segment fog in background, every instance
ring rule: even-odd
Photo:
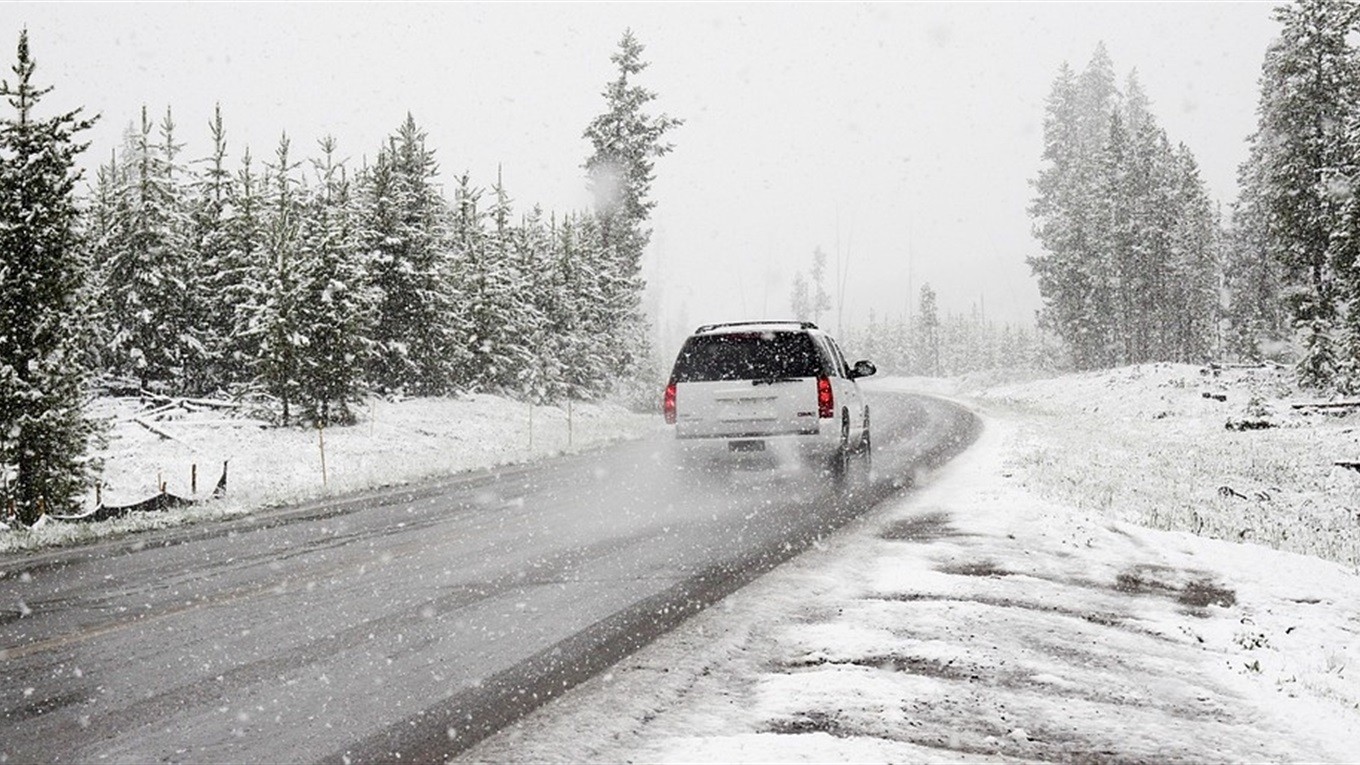
[[[1063,60],[1080,71],[1103,40],[1121,79],[1134,67],[1167,134],[1193,149],[1212,195],[1226,206],[1235,197],[1235,173],[1255,124],[1257,80],[1266,46],[1276,33],[1269,3],[736,4],[16,4],[0,5],[0,43],[7,75],[20,28],[28,27],[40,84],[56,86],[45,106],[102,113],[85,160],[90,168],[106,160],[144,103],[157,121],[170,106],[190,159],[210,150],[207,127],[215,102],[223,108],[234,168],[247,145],[258,160],[270,159],[281,132],[289,133],[296,156],[315,156],[315,139],[332,133],[352,165],[359,166],[411,111],[437,153],[447,190],[464,170],[482,187],[493,185],[499,167],[518,212],[536,204],[557,211],[587,207],[583,163],[591,150],[581,131],[605,107],[600,92],[616,72],[609,58],[625,28],[633,28],[651,65],[640,81],[659,95],[653,108],[686,120],[670,137],[676,151],[657,162],[653,242],[645,265],[664,356],[697,322],[788,316],[792,275],[808,269],[816,245],[845,271],[845,326],[862,324],[873,307],[880,316],[899,317],[924,282],[933,285],[946,312],[984,308],[988,320],[1031,323],[1040,298],[1024,258],[1037,250],[1025,210],[1040,157],[1044,100]],[[834,308],[821,324],[839,331]]]

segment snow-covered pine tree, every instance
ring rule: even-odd
[[[1135,304],[1142,275],[1137,203],[1137,193],[1141,185],[1134,158],[1132,142],[1121,114],[1117,110],[1108,115],[1107,140],[1099,156],[1101,175],[1090,202],[1099,225],[1091,227],[1085,238],[1091,245],[1080,264],[1094,285],[1086,307],[1090,315],[1084,317],[1085,326],[1097,329],[1090,348],[1101,366],[1127,363],[1146,339],[1141,326],[1134,324],[1140,319]]]
[[[921,373],[935,376],[941,375],[940,353],[940,331],[941,323],[938,313],[936,293],[928,283],[922,285],[919,302],[920,318],[920,330],[917,334],[919,345],[916,355]]]
[[[226,164],[227,144],[221,109],[218,104],[208,125],[213,144],[211,155],[198,161],[204,168],[194,180],[190,197],[188,246],[193,270],[187,293],[193,298],[189,306],[193,325],[203,342],[202,365],[191,366],[193,377],[187,388],[202,395],[225,389],[228,385],[241,379],[230,356],[236,327],[233,307],[241,301],[246,265],[237,261],[240,251],[234,247],[230,227],[233,194],[231,173]]]
[[[1300,326],[1302,352],[1296,367],[1297,380],[1300,387],[1320,391],[1333,390],[1340,365],[1337,355],[1336,345],[1333,339],[1334,328],[1330,319],[1325,318],[1314,309],[1314,317]]]
[[[865,329],[863,338],[856,345],[862,352],[866,358],[873,359],[882,357],[882,346],[885,339],[883,328],[878,319],[877,313],[872,307],[869,312],[867,325]]]
[[[88,368],[98,373],[108,370],[113,365],[108,350],[110,343],[111,323],[101,312],[105,271],[101,266],[108,261],[112,248],[117,242],[125,211],[122,207],[123,169],[118,160],[116,151],[111,151],[109,162],[96,170],[96,181],[89,195],[88,207],[85,212],[83,245],[88,253],[87,259],[90,265],[85,286],[88,297],[83,301],[89,310],[91,339],[86,354]]]
[[[1123,343],[1117,363],[1141,363],[1158,358],[1164,351],[1164,338],[1171,308],[1167,303],[1166,269],[1169,258],[1168,223],[1172,214],[1169,203],[1171,192],[1167,176],[1168,149],[1165,134],[1156,124],[1149,102],[1133,72],[1127,79],[1118,115],[1122,117],[1124,146],[1120,150],[1124,159],[1123,184],[1115,188],[1120,197],[1118,203],[1127,213],[1124,248],[1116,259],[1116,281],[1114,286],[1121,312],[1115,335]],[[1106,153],[1116,152],[1112,145]]]
[[[1167,349],[1158,357],[1186,363],[1202,363],[1217,355],[1219,324],[1222,313],[1219,294],[1222,281],[1222,236],[1219,215],[1209,197],[1199,173],[1198,165],[1188,147],[1181,143],[1173,152],[1173,220],[1165,221],[1170,240],[1170,262],[1167,269],[1165,312],[1168,316],[1166,331]]]
[[[410,114],[395,135],[391,136],[362,180],[361,227],[369,281],[377,301],[372,336],[375,346],[368,381],[380,391],[440,396],[457,388],[466,378],[467,358],[461,347],[461,310],[451,273],[453,266],[447,229],[448,207],[436,182],[438,170],[433,151],[426,147],[425,136]]]
[[[580,222],[577,215],[566,215],[551,226],[547,269],[550,275],[544,319],[547,338],[545,354],[553,358],[558,368],[553,385],[560,390],[559,397],[570,399],[584,397],[592,388],[588,383],[589,373],[582,371],[592,366],[590,357],[594,350],[590,341],[588,325],[584,317],[586,309],[593,297],[593,283],[585,277],[579,240]]]
[[[513,214],[510,199],[499,176],[492,190],[492,203],[484,214],[478,209],[480,191],[471,187],[470,178],[465,174],[459,180],[453,238],[458,245],[460,282],[459,286],[465,313],[469,356],[473,373],[471,384],[476,389],[501,392],[514,389],[516,379],[528,360],[525,333],[530,322],[523,310],[526,296],[521,291],[520,276],[515,269],[516,234],[510,220]]]
[[[153,125],[144,106],[139,127],[130,130],[124,152],[122,220],[108,248],[103,266],[103,302],[101,314],[111,324],[105,331],[110,340],[111,371],[135,378],[143,388],[182,393],[185,368],[201,350],[185,309],[187,220],[181,183],[183,170],[176,161],[180,145],[174,142],[174,124],[168,111],[161,127],[161,144],[153,143]]]
[[[1044,301],[1043,319],[1069,348],[1078,369],[1097,368],[1107,363],[1109,306],[1102,296],[1106,295],[1105,274],[1096,237],[1103,229],[1099,211],[1092,208],[1098,197],[1100,151],[1110,129],[1108,111],[1100,121],[1106,135],[1095,138],[1091,112],[1100,110],[1097,99],[1107,92],[1101,77],[1083,75],[1080,79],[1064,63],[1048,97],[1044,125],[1043,167],[1032,183],[1036,195],[1028,211],[1036,221],[1034,233],[1043,251],[1028,258]],[[1102,47],[1088,72],[1105,70],[1100,64]]]
[[[1248,157],[1238,169],[1239,198],[1231,205],[1229,217],[1230,224],[1224,235],[1224,286],[1228,324],[1226,343],[1226,351],[1236,358],[1248,361],[1260,361],[1264,356],[1262,345],[1272,346],[1290,336],[1290,319],[1281,300],[1284,276],[1282,262],[1270,251],[1269,218],[1267,197],[1263,192],[1265,147],[1257,140],[1251,140]]]
[[[1125,183],[1116,190],[1129,214],[1125,257],[1117,261],[1120,266],[1115,287],[1124,308],[1123,321],[1115,331],[1124,342],[1119,363],[1140,363],[1178,358],[1176,327],[1184,326],[1184,312],[1190,308],[1179,293],[1180,281],[1198,277],[1190,272],[1175,273],[1177,256],[1173,233],[1182,219],[1181,170],[1164,130],[1158,126],[1136,77],[1130,76],[1124,103],[1125,123],[1130,129],[1125,150],[1126,170]],[[1183,258],[1182,266],[1201,263]],[[1212,321],[1213,309],[1205,315]]]
[[[810,319],[812,313],[810,292],[807,280],[802,271],[797,271],[794,275],[791,288],[790,303],[793,318],[800,320]]]
[[[263,267],[252,274],[251,299],[245,306],[248,319],[246,334],[259,349],[254,361],[255,383],[279,402],[279,421],[286,426],[292,421],[299,395],[299,359],[304,341],[299,310],[303,297],[300,268],[303,202],[299,179],[294,175],[299,163],[290,158],[290,141],[286,135],[281,136],[273,163],[266,165],[267,174],[261,209]]]
[[[1282,26],[1280,37],[1268,48],[1262,70],[1257,132],[1249,139],[1252,147],[1251,161],[1259,163],[1249,174],[1259,177],[1259,184],[1248,190],[1258,197],[1250,202],[1266,214],[1266,248],[1280,260],[1288,310],[1298,332],[1303,355],[1298,366],[1300,382],[1315,386],[1331,384],[1324,378],[1335,366],[1333,339],[1316,337],[1318,332],[1331,332],[1338,317],[1337,253],[1332,252],[1331,232],[1341,228],[1340,217],[1346,189],[1335,183],[1337,171],[1353,161],[1358,147],[1349,144],[1345,126],[1350,124],[1360,92],[1360,63],[1350,39],[1360,23],[1360,6],[1344,0],[1303,0],[1275,8],[1275,18]]]
[[[487,213],[481,209],[482,189],[473,186],[469,175],[465,173],[457,179],[450,230],[450,237],[456,264],[456,285],[463,322],[458,338],[462,345],[461,352],[466,361],[457,371],[455,382],[459,388],[478,389],[489,387],[488,381],[494,373],[494,362],[491,355],[500,339],[503,303],[507,299],[495,261],[496,255],[486,224]]]
[[[826,277],[827,255],[820,246],[815,246],[812,257],[812,265],[810,269],[811,281],[809,293],[811,320],[815,323],[819,323],[822,313],[829,310],[831,306],[830,297],[826,289]]]
[[[562,399],[565,394],[561,360],[555,355],[547,319],[554,302],[559,299],[553,292],[554,286],[551,271],[551,236],[543,221],[543,211],[536,205],[523,219],[514,232],[511,272],[515,276],[514,291],[515,298],[512,331],[508,341],[521,357],[514,375],[514,387],[534,403],[546,403]]]
[[[74,159],[86,146],[76,141],[77,134],[93,125],[78,109],[42,118],[35,109],[52,88],[41,88],[32,80],[36,68],[25,29],[20,34],[13,80],[0,79],[0,94],[14,112],[0,118],[0,467],[5,505],[15,509],[21,522],[32,524],[44,509],[70,511],[89,482],[93,466],[86,453],[96,427],[82,409],[88,375],[82,346],[87,342],[85,307],[78,303],[87,271],[78,240],[79,214],[73,190],[80,176]]]
[[[555,216],[550,220],[544,266],[546,274],[545,299],[542,305],[545,341],[542,353],[550,360],[554,368],[550,381],[553,400],[570,399],[579,393],[573,386],[573,374],[580,351],[578,337],[580,326],[577,286],[579,279],[574,261],[574,252],[576,231],[574,216],[565,214],[560,220]]]
[[[674,147],[663,138],[683,121],[666,115],[651,116],[644,110],[657,95],[633,81],[649,65],[642,60],[643,47],[628,29],[610,59],[618,67],[618,77],[608,83],[605,90],[606,110],[592,121],[583,134],[591,143],[594,151],[585,164],[594,201],[603,258],[608,267],[604,272],[602,324],[596,330],[609,338],[614,347],[612,372],[622,378],[634,373],[647,355],[645,322],[640,310],[642,290],[641,258],[652,233],[646,224],[655,203],[650,197],[656,159],[670,152]]]
[[[321,426],[351,423],[355,420],[351,405],[361,402],[363,391],[363,373],[370,345],[368,335],[372,303],[364,281],[355,213],[344,168],[335,160],[336,142],[331,136],[320,140],[321,158],[313,162],[317,184],[307,192],[300,225],[297,276],[298,283],[296,364],[297,398],[302,420]]]
[[[173,324],[164,328],[175,360],[174,374],[167,386],[178,393],[203,394],[213,387],[209,380],[211,372],[206,332],[207,318],[216,307],[204,290],[205,263],[199,258],[193,237],[193,192],[196,184],[189,169],[179,159],[184,145],[176,140],[177,126],[168,107],[159,125],[160,142],[156,147],[168,193],[170,261],[179,289],[167,313]]]
[[[1332,230],[1328,245],[1327,259],[1334,269],[1337,277],[1342,329],[1338,336],[1339,355],[1337,388],[1351,394],[1360,393],[1360,107],[1348,110],[1342,141],[1347,150],[1342,163],[1328,172],[1322,180],[1330,201],[1336,211],[1337,227]],[[1360,82],[1355,82],[1355,94],[1360,97]],[[1352,51],[1354,56],[1360,56],[1360,51]]]
[[[232,390],[249,385],[255,378],[257,361],[261,355],[261,336],[251,327],[266,296],[262,291],[268,282],[265,276],[269,266],[266,248],[264,188],[267,182],[255,171],[252,155],[247,147],[229,189],[229,200],[225,222],[227,245],[224,259],[217,265],[209,291],[228,314],[220,327],[231,327],[228,335],[217,339],[218,370],[222,385]]]
[[[562,266],[566,274],[566,282],[574,298],[571,302],[570,315],[575,323],[572,333],[574,346],[567,378],[572,397],[581,398],[605,393],[619,382],[615,370],[619,368],[618,351],[615,336],[601,331],[607,324],[606,284],[612,263],[596,216],[582,215],[574,218],[563,234]]]
[[[1118,94],[1112,62],[1103,43],[1099,43],[1086,67],[1076,81],[1076,135],[1078,152],[1073,183],[1077,194],[1070,212],[1078,232],[1077,255],[1081,278],[1077,281],[1086,294],[1078,298],[1081,308],[1077,329],[1080,347],[1094,367],[1107,367],[1118,363],[1120,340],[1117,330],[1122,319],[1118,292],[1118,271],[1108,226],[1119,212],[1110,208],[1123,206],[1122,201],[1105,195],[1110,178],[1106,171],[1113,167],[1118,174],[1123,157],[1112,161],[1107,156],[1113,150],[1112,135],[1125,129],[1114,125]]]

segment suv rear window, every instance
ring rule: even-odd
[[[766,332],[762,333],[736,333],[692,336],[684,343],[673,370],[675,382],[690,382],[814,377],[821,375],[821,363],[813,340],[806,333],[786,332]]]

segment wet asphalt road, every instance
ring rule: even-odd
[[[76,549],[0,557],[0,762],[153,762],[438,761],[451,756],[609,665],[910,484],[912,474],[948,458],[971,442],[979,424],[967,410],[935,398],[872,392],[876,480],[846,496],[812,475],[763,471],[714,476],[683,475],[671,470],[668,439],[659,437],[532,465],[263,513],[235,521],[151,533]]]

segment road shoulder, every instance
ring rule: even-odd
[[[1318,559],[1116,523],[1034,497],[1014,480],[1009,464],[1018,448],[1016,423],[1005,413],[991,413],[979,444],[906,494],[754,583],[574,691],[463,755],[471,761],[828,761],[1052,760],[1079,757],[1171,761],[1235,760],[1340,761],[1360,749],[1360,727],[1342,695],[1290,668],[1344,662],[1360,653],[1356,622],[1336,613],[1360,599],[1360,581],[1349,571]]]

